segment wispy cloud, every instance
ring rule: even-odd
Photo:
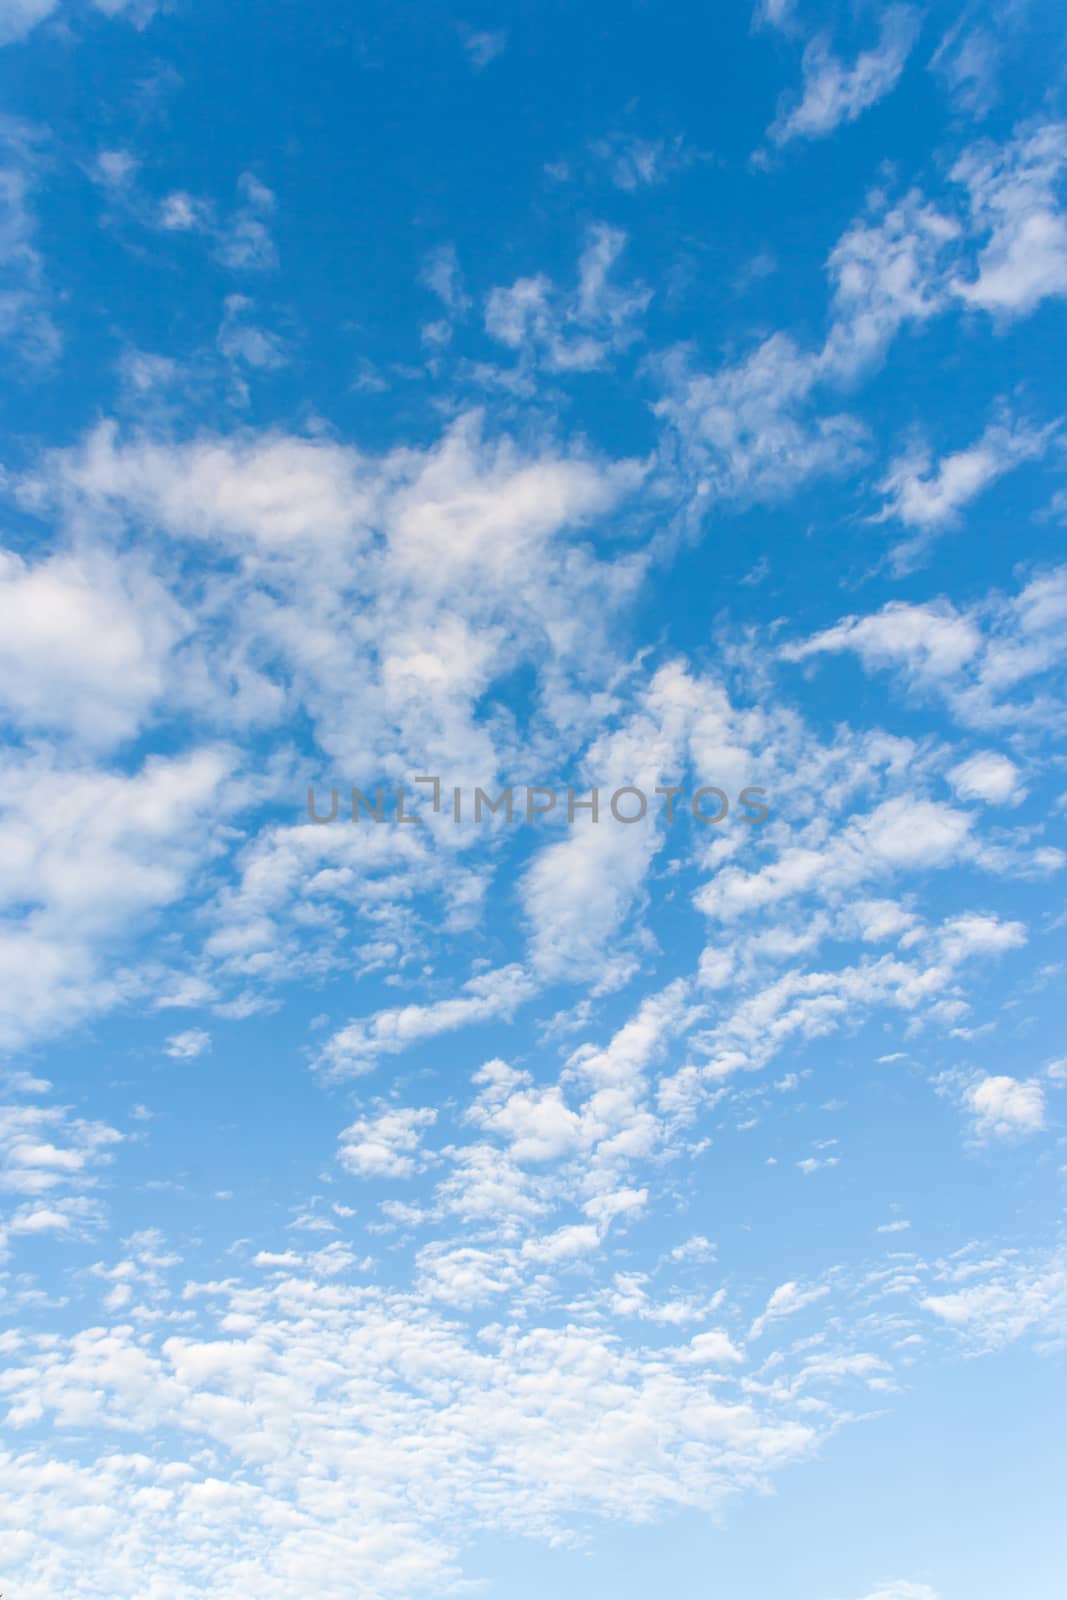
[[[785,95],[767,136],[772,146],[780,148],[795,140],[815,140],[827,137],[843,124],[853,122],[895,89],[921,27],[920,13],[910,5],[888,5],[880,19],[878,43],[848,63],[833,53],[827,35],[816,36],[805,48],[803,60],[803,86],[800,96]]]

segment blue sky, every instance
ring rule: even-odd
[[[1067,120],[1062,15],[1053,4],[653,6],[268,6],[0,0],[0,491],[0,1416],[0,1590],[17,1600],[414,1600],[426,1594],[759,1600],[1059,1600],[1063,1593],[1064,1091],[1065,850]],[[515,816],[472,817],[474,789],[513,792]],[[352,788],[385,795],[382,821],[348,818]],[[693,815],[698,789],[727,796],[720,823]],[[526,820],[531,787],[556,803]]]

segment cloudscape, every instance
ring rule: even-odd
[[[0,0],[0,1419],[0,1589],[7,1600],[661,1600],[1062,1600],[1067,1142],[1067,700],[1067,36],[1053,0],[484,5],[328,0]]]

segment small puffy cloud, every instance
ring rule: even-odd
[[[409,1178],[416,1170],[416,1160],[423,1132],[436,1122],[436,1111],[431,1108],[389,1108],[372,1117],[360,1118],[341,1133],[339,1157],[342,1166],[353,1175],[365,1178]]]
[[[795,20],[796,0],[758,0],[753,13],[753,28],[773,28],[785,32],[791,29]]]
[[[183,232],[204,231],[210,226],[212,211],[211,204],[184,191],[173,191],[161,201],[158,212],[158,226],[166,231]]]
[[[876,943],[899,936],[913,927],[916,921],[915,915],[895,901],[888,899],[866,899],[851,902],[843,908],[842,917],[843,925],[856,932],[865,943]]]
[[[953,967],[975,955],[999,954],[1004,951],[1022,947],[1026,942],[1026,928],[1020,921],[1005,922],[994,916],[976,912],[966,912],[945,922],[938,935],[938,943],[947,962]]]
[[[801,1173],[806,1177],[811,1175],[820,1170],[834,1167],[840,1164],[840,1157],[836,1156],[828,1157],[810,1157],[800,1160],[796,1164]]]
[[[232,363],[239,363],[256,370],[276,370],[288,365],[289,354],[284,341],[275,333],[257,324],[251,317],[255,303],[246,296],[235,294],[227,297],[224,303],[224,313],[216,341],[220,353]]]
[[[90,174],[93,180],[105,188],[120,190],[126,187],[132,180],[139,168],[141,162],[128,151],[119,149],[100,150],[92,166]]]
[[[673,1261],[681,1261],[692,1260],[702,1261],[713,1260],[716,1254],[715,1247],[704,1235],[695,1235],[671,1249],[670,1256]]]
[[[279,262],[268,222],[275,208],[275,194],[253,174],[245,171],[238,180],[239,204],[226,215],[213,200],[178,188],[157,201],[146,200],[132,183],[134,166],[118,166],[112,158],[103,169],[98,161],[95,177],[109,188],[113,199],[121,198],[130,216],[148,226],[165,232],[199,235],[208,240],[216,259],[229,269],[242,272],[272,270]]]
[[[566,1105],[559,1087],[537,1088],[523,1086],[499,1099],[491,1092],[486,1092],[470,1111],[471,1119],[490,1132],[509,1140],[513,1158],[520,1162],[539,1162],[557,1159],[580,1144],[582,1132],[580,1117]],[[486,1068],[477,1076],[482,1079]]]
[[[745,1360],[744,1354],[734,1344],[723,1329],[715,1329],[692,1337],[688,1347],[679,1352],[678,1359],[682,1363],[695,1365],[728,1366],[740,1364]]]
[[[0,548],[0,706],[24,731],[68,732],[91,746],[106,746],[132,736],[165,686],[167,659],[187,626],[183,613],[167,591],[147,570],[102,553],[79,556],[59,554],[33,564]]]
[[[10,1255],[14,1240],[52,1234],[68,1238],[87,1238],[104,1224],[105,1210],[90,1192],[98,1185],[97,1169],[111,1164],[113,1147],[122,1142],[122,1134],[103,1123],[77,1118],[65,1107],[0,1104],[0,1197],[15,1196],[20,1199],[13,1209],[0,1205],[0,1263]]]
[[[449,314],[454,317],[461,317],[470,309],[471,301],[464,288],[463,276],[454,244],[447,243],[431,251],[424,260],[419,280],[438,297]]]
[[[980,751],[951,769],[948,774],[949,781],[961,801],[977,800],[996,805],[1016,805],[1024,798],[1027,792],[1021,781],[1018,769],[1010,759],[995,751]]]
[[[275,197],[272,191],[252,174],[247,172],[241,175],[238,186],[244,201],[217,232],[215,249],[217,257],[226,266],[237,271],[265,271],[278,267],[278,256],[267,222],[275,207]]]
[[[178,1060],[194,1059],[210,1051],[212,1043],[210,1034],[202,1028],[192,1028],[170,1036],[164,1046],[165,1053],[172,1058]]]
[[[522,1252],[524,1258],[548,1265],[553,1265],[586,1255],[598,1248],[600,1241],[600,1231],[594,1224],[574,1224],[565,1226],[546,1236],[525,1240]]]
[[[1034,1080],[1022,1080],[1006,1075],[985,1075],[972,1082],[964,1092],[963,1099],[974,1120],[975,1131],[980,1138],[1008,1138],[1036,1133],[1045,1127],[1045,1096],[1041,1085]]]
[[[476,30],[465,26],[462,31],[463,45],[472,68],[478,72],[483,70],[504,51],[507,45],[507,33],[505,29],[493,30]]]

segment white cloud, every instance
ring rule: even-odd
[[[165,231],[172,232],[204,231],[209,225],[212,214],[210,203],[199,199],[183,191],[173,191],[160,202],[158,213],[158,226]]]
[[[1048,439],[1047,431],[1014,430],[993,424],[976,445],[942,458],[933,470],[929,451],[922,449],[896,461],[880,488],[891,497],[881,517],[893,516],[910,527],[935,528],[957,521],[960,510],[998,478],[1024,461],[1040,456]]]
[[[465,417],[431,448],[373,458],[327,440],[241,431],[227,438],[202,435],[189,443],[103,424],[74,449],[51,454],[18,488],[27,510],[57,514],[71,546],[35,566],[6,557],[0,590],[11,623],[3,636],[22,661],[33,653],[35,673],[2,675],[24,729],[61,732],[99,752],[176,713],[218,723],[240,740],[252,729],[279,726],[297,705],[311,718],[328,776],[367,782],[437,769],[448,782],[489,786],[519,746],[505,719],[483,716],[484,696],[525,661],[545,669],[545,761],[560,736],[574,747],[598,721],[606,702],[584,688],[615,672],[614,616],[633,593],[646,558],[625,553],[614,563],[594,556],[584,532],[642,482],[641,466],[521,449],[506,438],[486,441],[477,415]],[[491,840],[443,825],[406,830],[265,828],[212,909],[207,955],[217,979],[219,964],[257,986],[309,969],[308,929],[320,930],[315,960],[391,963],[413,949],[419,933],[410,905],[427,888],[445,895],[446,926],[471,925],[488,875],[463,857]],[[81,942],[27,946],[4,956],[23,1012],[43,1022],[46,995],[65,985],[88,1001],[96,962]],[[283,747],[255,786],[269,794],[286,782],[295,801],[307,791],[305,773],[277,776],[293,755]],[[349,956],[327,921],[361,914],[378,923]],[[210,589],[186,582],[191,546],[215,575]],[[389,867],[391,876],[361,900],[356,890]],[[264,1000],[248,990],[231,1001],[246,1007]],[[212,981],[211,1004],[232,1003]]]
[[[727,922],[818,888],[823,895],[839,895],[862,883],[901,870],[943,867],[963,856],[972,824],[971,815],[938,802],[903,795],[885,801],[870,814],[854,816],[843,830],[821,849],[803,845],[787,846],[775,862],[753,873],[732,865],[719,872],[694,896],[694,904],[707,915]]]
[[[218,259],[228,268],[238,271],[268,271],[278,266],[277,250],[270,232],[268,220],[275,209],[275,197],[272,191],[252,174],[245,172],[239,180],[239,188],[244,201],[218,231],[215,248]]]
[[[40,757],[8,754],[2,766],[7,801],[0,811],[0,1040],[11,1045],[39,1033],[57,1033],[71,1021],[111,1005],[139,986],[130,972],[115,971],[108,957],[115,941],[181,897],[194,869],[210,854],[237,797],[227,786],[232,755],[216,748],[205,748],[169,759],[154,756],[130,774],[47,763]]]
[[[794,1281],[787,1281],[773,1291],[762,1314],[752,1323],[748,1337],[753,1341],[760,1338],[771,1324],[785,1317],[792,1316],[825,1298],[830,1292],[826,1284],[805,1288]]]
[[[979,800],[996,805],[1017,805],[1027,795],[1018,768],[1006,756],[994,751],[979,751],[951,769],[947,775],[957,795],[964,801]]]
[[[21,39],[55,10],[58,0],[0,0],[0,46]]]
[[[339,1137],[339,1161],[346,1170],[359,1177],[404,1179],[412,1176],[417,1168],[417,1158],[423,1132],[435,1123],[437,1114],[432,1108],[397,1108],[386,1108],[374,1116],[361,1118],[343,1130]]]
[[[914,913],[892,900],[883,899],[851,900],[842,910],[843,925],[851,932],[855,931],[864,942],[878,942],[896,937],[912,928],[916,921]]]
[[[829,254],[828,267],[833,285],[833,320],[820,361],[824,371],[838,381],[852,382],[883,357],[891,340],[905,324],[919,325],[945,309],[951,300],[949,269],[960,242],[961,225],[913,190],[892,204],[884,191],[876,190],[869,197],[866,212],[847,229]]]
[[[1036,575],[1014,596],[995,595],[961,613],[945,599],[917,605],[891,601],[880,612],[864,617],[850,617],[803,642],[783,646],[781,658],[798,662],[819,654],[850,650],[859,655],[867,670],[895,669],[910,689],[943,696],[954,716],[967,726],[1018,726],[1020,722],[1059,723],[1061,712],[1057,696],[1042,689],[1040,678],[1057,670],[1067,656],[1067,568],[1059,567]],[[1029,699],[1018,697],[1029,688]]]
[[[1023,946],[1027,938],[1025,925],[1018,921],[1003,921],[991,915],[973,912],[968,912],[947,919],[935,935],[942,953],[952,967],[977,955],[996,954]]]
[[[437,296],[451,317],[461,318],[470,310],[472,302],[464,287],[463,276],[454,244],[447,243],[430,252],[424,262],[420,276],[421,282]]]
[[[975,1130],[980,1138],[1007,1138],[1039,1132],[1045,1127],[1045,1093],[1037,1080],[1022,1080],[1002,1074],[982,1076],[969,1085],[964,1093],[964,1103],[974,1119]]]
[[[989,486],[1024,463],[1040,458],[1048,444],[1054,428],[1034,429],[1003,421],[991,424],[974,445],[934,461],[927,446],[917,445],[893,462],[878,491],[889,497],[874,521],[896,520],[920,531],[918,537],[896,547],[890,555],[896,572],[910,571],[918,562],[935,532],[959,523],[961,512]]]
[[[977,627],[945,603],[918,605],[890,601],[880,612],[861,618],[850,617],[800,644],[783,646],[783,659],[800,661],[823,652],[855,651],[871,667],[902,665],[918,678],[936,678],[951,675],[978,653],[983,639]]]
[[[149,195],[135,181],[142,165],[125,151],[102,152],[90,174],[103,189],[111,214],[156,232],[178,236],[185,235],[202,239],[217,262],[236,273],[263,272],[275,269],[279,264],[270,224],[277,203],[274,193],[250,171],[241,173],[237,185],[239,200],[232,210],[213,198],[178,187],[159,196]]]
[[[479,72],[483,70],[507,48],[507,33],[506,29],[490,30],[477,30],[464,26],[461,30],[463,45],[472,68]]]
[[[852,385],[882,359],[893,338],[905,325],[923,323],[951,302],[947,260],[958,245],[960,226],[912,192],[892,206],[882,191],[872,194],[866,213],[846,230],[829,254],[827,268],[832,285],[829,327],[822,347],[804,349],[789,333],[772,332],[748,355],[732,360],[711,374],[695,371],[688,348],[674,349],[657,363],[664,394],[656,409],[678,435],[695,519],[725,498],[744,502],[777,500],[813,476],[844,473],[864,458],[868,444],[867,430],[854,415],[819,406],[821,392]]]
[[[483,1066],[475,1076],[475,1081],[483,1086],[481,1094],[468,1113],[468,1117],[486,1132],[507,1140],[512,1160],[520,1163],[556,1160],[574,1150],[584,1141],[581,1116],[566,1104],[561,1086],[557,1085],[540,1088],[530,1087],[525,1075],[514,1072],[501,1061],[493,1061]]]
[[[672,138],[644,139],[634,135],[614,134],[595,141],[591,147],[593,155],[608,165],[612,183],[623,192],[630,193],[664,183],[672,175],[690,165],[697,157],[680,134]]]
[[[970,190],[970,207],[962,218],[932,204],[915,188],[894,201],[884,189],[872,190],[864,214],[849,226],[831,251],[826,265],[832,285],[829,327],[821,347],[804,349],[792,335],[778,330],[765,336],[754,351],[709,374],[697,371],[689,348],[679,346],[656,362],[664,394],[656,410],[678,435],[692,519],[697,522],[723,497],[747,501],[775,500],[812,477],[846,471],[864,457],[867,434],[857,417],[820,402],[822,391],[851,387],[883,360],[891,342],[905,325],[918,325],[958,305],[961,295],[988,310],[1031,309],[1037,300],[996,284],[998,259],[1012,252],[1019,229],[1040,233],[1034,252],[1020,244],[1026,269],[1036,273],[1036,298],[1055,292],[1062,227],[1055,191],[1067,141],[1054,123],[1001,145],[976,146],[953,168],[953,178]],[[934,477],[926,455],[898,463],[901,481],[887,483],[887,515],[901,513],[928,529],[950,518],[977,491],[1020,460],[1040,455],[1048,434],[1009,423],[995,423],[975,446],[947,457]],[[985,237],[976,284],[962,276],[975,242]]]
[[[114,1265],[98,1262],[92,1276],[120,1318],[46,1337],[20,1332],[4,1376],[8,1426],[27,1435],[1,1465],[14,1523],[36,1532],[8,1540],[4,1556],[26,1594],[113,1595],[164,1587],[177,1563],[190,1581],[224,1600],[253,1593],[275,1600],[310,1584],[324,1600],[360,1593],[399,1597],[446,1589],[462,1576],[463,1544],[488,1532],[555,1542],[591,1516],[618,1524],[684,1509],[715,1513],[739,1490],[766,1492],[777,1471],[811,1453],[839,1422],[841,1385],[883,1383],[887,1363],[842,1341],[773,1354],[774,1380],[745,1382],[743,1346],[726,1321],[731,1308],[677,1298],[655,1301],[640,1273],[615,1277],[619,1314],[656,1329],[652,1342],[623,1338],[574,1306],[563,1327],[535,1315],[467,1324],[461,1311],[517,1289],[524,1271],[543,1287],[554,1273],[578,1272],[597,1232],[580,1223],[535,1236],[525,1252],[444,1242],[418,1251],[419,1290],[385,1290],[351,1274],[361,1266],[340,1240],[325,1250],[256,1250],[250,1273],[214,1283],[183,1282],[157,1236],[135,1236]],[[789,1284],[770,1298],[772,1320],[814,1305],[825,1294]],[[48,1460],[33,1438],[40,1424],[53,1434]],[[147,1447],[162,1436],[180,1443],[167,1451]],[[79,1449],[61,1446],[73,1428]],[[84,1434],[100,1440],[87,1454]]]
[[[592,1224],[571,1224],[548,1235],[526,1240],[523,1246],[523,1253],[526,1258],[537,1263],[557,1264],[588,1255],[599,1247],[601,1240],[600,1230]]]
[[[529,359],[536,357],[548,370],[558,372],[594,370],[606,364],[612,353],[627,348],[639,335],[637,321],[651,301],[651,291],[641,284],[623,288],[612,281],[612,271],[627,242],[624,231],[599,222],[589,227],[579,259],[577,288],[568,292],[561,291],[543,274],[518,279],[509,287],[493,287],[485,302],[485,327],[492,338]]]
[[[212,1042],[210,1034],[202,1028],[192,1028],[168,1037],[164,1046],[165,1053],[174,1059],[181,1060],[194,1059],[210,1051]]]
[[[692,1034],[688,1064],[661,1082],[657,1096],[664,1111],[685,1121],[737,1074],[762,1069],[782,1051],[858,1024],[876,1008],[895,1007],[907,1016],[951,1025],[968,1011],[958,980],[965,964],[1021,947],[1027,941],[1024,925],[979,913],[964,913],[931,930],[913,929],[906,938],[920,949],[920,959],[909,961],[892,952],[836,968],[829,960],[820,970],[801,964],[769,979],[750,956],[748,978],[730,1006],[722,1006],[713,1025]],[[774,933],[773,923],[752,941],[752,951],[762,954]],[[826,934],[825,925],[816,939],[800,948],[806,953]],[[819,922],[809,909],[804,920]],[[792,1087],[786,1078],[780,1087]]]
[[[966,304],[1005,317],[1029,313],[1046,297],[1067,295],[1067,215],[1059,201],[1067,163],[1067,124],[1048,123],[1020,130],[1015,139],[1003,146],[982,143],[966,152],[954,166],[951,176],[969,189],[974,227],[987,237],[977,261],[977,278],[956,280],[954,288]]]
[[[811,395],[822,374],[819,358],[800,350],[791,337],[778,333],[765,340],[750,356],[711,375],[692,370],[687,352],[673,352],[661,364],[664,393],[656,411],[677,431],[689,457],[697,505],[705,501],[710,508],[720,498],[761,501],[778,499],[809,477],[842,472],[862,459],[867,435],[861,423],[845,413],[811,417]]]
[[[91,747],[106,747],[134,735],[165,690],[168,657],[190,624],[167,591],[139,560],[120,561],[102,552],[85,556],[55,555],[32,564],[0,548],[0,705],[24,730],[68,731]]]
[[[827,37],[821,35],[812,40],[805,49],[803,61],[804,84],[799,102],[787,96],[767,134],[771,142],[778,148],[795,139],[819,139],[827,136],[843,123],[852,122],[895,88],[920,28],[920,13],[909,5],[892,4],[881,15],[879,41],[873,48],[859,53],[853,63],[847,64],[832,53]]]
[[[0,1106],[0,1263],[6,1259],[17,1240],[30,1236],[89,1237],[103,1226],[106,1214],[93,1192],[98,1187],[100,1170],[112,1163],[114,1150],[122,1142],[122,1135],[108,1124],[74,1116],[69,1107],[10,1104]],[[18,1201],[12,1210],[4,1210],[4,1198],[13,1195]]]
[[[990,28],[980,24],[972,25],[965,14],[944,35],[930,61],[930,68],[941,77],[956,109],[972,116],[983,117],[999,98],[998,73],[1001,62],[1002,48],[997,36]],[[999,20],[1002,27],[1006,19],[1003,14]]]
[[[528,1075],[494,1059],[474,1075],[480,1093],[465,1118],[488,1137],[505,1142],[506,1154],[480,1147],[469,1175],[480,1184],[482,1203],[507,1214],[530,1206],[530,1180],[517,1169],[554,1162],[575,1163],[561,1189],[558,1169],[553,1182],[558,1192],[582,1195],[582,1209],[602,1230],[621,1224],[644,1209],[649,1193],[620,1181],[630,1164],[660,1147],[666,1132],[648,1102],[656,1071],[672,1040],[685,1034],[702,1012],[690,1002],[687,982],[678,979],[661,992],[647,997],[603,1047],[587,1043],[572,1052],[557,1083],[534,1084]],[[443,1188],[450,1201],[465,1184],[461,1172]],[[473,1152],[467,1150],[460,1159],[469,1161]],[[464,1205],[470,1206],[470,1192],[465,1192]]]
[[[966,966],[1023,947],[1023,923],[967,906],[971,866],[1007,872],[1055,855],[1031,828],[970,802],[1012,805],[1043,761],[1036,736],[1054,723],[1067,630],[1067,571],[1027,571],[1016,591],[852,615],[781,652],[798,663],[848,651],[989,732],[956,748],[927,715],[882,720],[881,696],[846,692],[806,715],[780,693],[779,621],[760,634],[717,621],[715,587],[693,593],[696,667],[668,658],[669,635],[635,640],[628,619],[654,563],[676,547],[685,506],[769,499],[861,460],[870,440],[839,396],[880,361],[895,336],[949,307],[968,237],[920,196],[877,195],[831,251],[826,328],[807,338],[762,333],[703,374],[694,355],[649,364],[665,383],[661,434],[635,432],[648,462],[613,459],[576,439],[566,374],[603,369],[636,339],[649,291],[621,280],[623,234],[593,227],[570,284],[531,275],[489,297],[488,324],[516,368],[460,374],[506,402],[507,432],[437,387],[413,441],[362,450],[309,411],[307,431],[209,426],[174,359],[127,352],[126,427],[106,423],[14,482],[20,512],[55,521],[0,560],[0,697],[17,736],[0,769],[0,1043],[17,1045],[123,1001],[168,1012],[165,1055],[192,1062],[211,1042],[171,1007],[238,1020],[281,1002],[285,982],[316,990],[307,1045],[287,1054],[342,1079],[388,1061],[382,1099],[348,1105],[321,1146],[322,1118],[282,1140],[285,1169],[305,1173],[295,1198],[269,1155],[277,1215],[248,1215],[241,1240],[219,1235],[220,1176],[198,1174],[161,1103],[131,1115],[130,1206],[182,1181],[181,1234],[197,1265],[163,1267],[163,1244],[144,1237],[86,1268],[75,1247],[101,1226],[119,1133],[65,1111],[0,1113],[0,1243],[17,1261],[0,1295],[35,1312],[0,1337],[0,1386],[19,1445],[1,1464],[10,1523],[5,1585],[34,1600],[209,1592],[215,1599],[441,1595],[464,1585],[462,1539],[574,1540],[591,1524],[715,1513],[738,1491],[757,1492],[886,1393],[934,1337],[1054,1329],[1063,1292],[1042,1272],[919,1263],[886,1201],[858,1225],[880,1257],[870,1274],[796,1255],[764,1278],[743,1184],[762,1175],[793,1206],[861,1167],[859,1144],[816,1137],[844,1101],[859,1118],[866,1063],[905,1035],[912,1067],[871,1090],[922,1099],[942,1040],[992,1027],[997,988],[972,1018]],[[391,785],[428,771],[465,786],[573,778],[577,790],[694,779],[737,790],[765,776],[773,817],[756,830],[546,819],[543,829],[453,826],[447,814],[409,827],[303,821],[305,786]],[[238,272],[272,266],[273,195],[247,174],[235,203],[174,190],[164,202],[166,267],[210,254]],[[947,525],[1020,442],[1009,424],[886,485],[887,513],[919,531]],[[1031,1079],[959,1074],[944,1084],[990,1141],[1042,1127],[1058,1080],[1039,1052]],[[279,368],[289,349],[246,293],[226,295],[212,382]],[[880,82],[871,58],[847,64],[809,54],[809,135],[856,115]],[[148,147],[142,172],[119,150],[97,160],[97,202],[156,228]],[[612,139],[605,159],[626,191],[658,183],[680,146]],[[444,246],[422,272],[450,327],[472,309],[455,250]],[[105,1092],[132,1101],[160,1060],[121,1050]],[[788,556],[774,554],[759,594],[761,615],[792,606]],[[70,1301],[43,1335],[36,1312],[55,1282]],[[540,996],[556,1015],[538,1036],[522,1010]],[[188,1091],[188,1073],[155,1071],[162,1096]],[[920,1584],[895,1583],[879,1600],[931,1600]],[[358,1213],[340,1201],[354,1178],[374,1182]],[[243,1030],[285,1054],[290,1028]],[[826,127],[814,112],[816,68],[828,74]],[[701,953],[692,892],[716,925]],[[762,20],[789,28],[791,7],[765,0]],[[928,893],[926,873],[968,868]],[[251,1150],[239,1194],[254,1197]]]
[[[966,1250],[939,1266],[940,1291],[922,1297],[921,1307],[980,1349],[996,1350],[1031,1333],[1047,1347],[1059,1350],[1067,1333],[1067,1261],[1059,1250],[1043,1258],[1027,1259],[1010,1250],[991,1257],[976,1258],[974,1250]]]
[[[937,1592],[928,1585],[902,1580],[897,1580],[880,1585],[875,1591],[864,1597],[864,1600],[940,1600]]]
[[[741,729],[743,722],[718,684],[693,677],[680,662],[658,670],[619,726],[590,741],[573,787],[576,800],[588,801],[597,787],[600,820],[593,824],[589,811],[575,810],[575,821],[560,823],[565,836],[536,853],[521,882],[521,895],[529,932],[531,965],[541,978],[581,977],[607,990],[631,974],[643,936],[637,916],[651,865],[672,826],[652,813],[636,825],[617,825],[608,811],[612,794],[621,786],[634,786],[650,797],[665,774],[678,771],[689,758],[695,767],[738,789],[747,781],[751,761]]]
[[[746,1358],[722,1328],[695,1335],[686,1350],[679,1355],[678,1359],[685,1364],[725,1367],[742,1363]]]
[[[122,149],[107,149],[99,152],[89,171],[93,180],[107,188],[123,189],[133,179],[142,164],[130,151]]]
[[[535,991],[534,983],[520,965],[515,964],[468,979],[456,996],[427,1004],[415,1004],[379,1011],[370,1017],[352,1021],[331,1036],[318,1056],[317,1067],[332,1076],[356,1075],[372,1070],[380,1055],[398,1053],[419,1042],[462,1027],[496,1019],[508,1020]]]
[[[829,1157],[809,1157],[796,1162],[798,1168],[804,1176],[810,1176],[821,1169],[834,1167],[840,1164],[840,1157],[833,1156]]]
[[[254,310],[254,302],[245,295],[229,295],[224,302],[224,313],[216,341],[220,352],[231,362],[241,362],[253,369],[263,371],[277,370],[288,364],[290,358],[285,341],[276,334],[252,321],[250,315]]]
[[[39,135],[35,129],[9,118],[0,120],[0,268],[4,275],[4,288],[0,298],[0,343],[8,343],[16,356],[34,369],[43,370],[57,360],[62,344],[62,338],[52,316],[52,298],[43,260],[34,242],[38,224],[30,201],[39,166]]]
[[[786,32],[790,30],[795,20],[796,0],[757,0],[753,15],[753,24],[755,28],[764,27],[775,28]]]
[[[109,17],[123,16],[139,30],[143,30],[154,16],[159,8],[159,0],[91,0],[95,8]]]
[[[509,439],[483,440],[480,417],[473,413],[454,424],[438,444],[425,451],[399,450],[379,460],[325,440],[245,433],[184,444],[121,435],[113,425],[95,430],[78,450],[51,457],[41,478],[23,489],[31,504],[58,502],[72,522],[108,528],[116,523],[163,528],[171,541],[194,540],[201,560],[222,560],[216,599],[228,626],[221,644],[219,619],[198,633],[193,658],[173,681],[173,692],[239,726],[275,721],[298,700],[313,719],[319,743],[346,777],[365,771],[443,772],[446,782],[491,783],[502,762],[493,744],[507,730],[478,716],[478,705],[496,678],[551,653],[550,681],[611,674],[614,652],[609,629],[618,606],[632,594],[645,560],[638,552],[612,562],[595,558],[580,533],[637,488],[644,474],[639,464],[520,451]],[[175,544],[155,543],[160,563],[177,563]],[[434,544],[435,562],[420,559],[427,540]],[[277,570],[267,586],[264,561]]]

